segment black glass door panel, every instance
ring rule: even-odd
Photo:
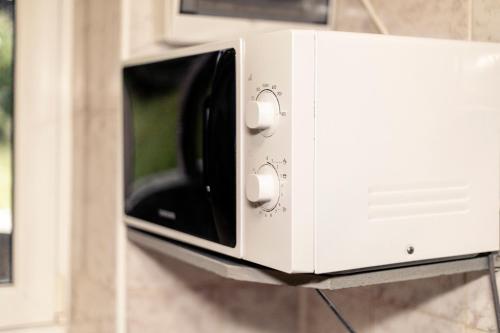
[[[235,50],[229,49],[220,51],[124,68],[125,156],[125,213],[130,216],[232,247],[236,245],[236,187],[235,116],[236,108],[235,93]]]

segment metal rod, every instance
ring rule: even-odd
[[[494,307],[496,319],[497,327],[497,331],[500,332],[500,304],[497,284],[496,280],[495,267],[495,258],[496,254],[495,253],[491,253],[488,257],[488,267],[491,287],[493,298]]]
[[[315,289],[319,295],[328,306],[334,313],[339,320],[344,326],[348,332],[352,333],[356,333],[354,329],[352,327],[347,321],[340,313],[335,305],[321,290],[317,289]]]

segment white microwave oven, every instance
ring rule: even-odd
[[[281,31],[255,35],[230,41],[174,50],[159,57],[138,59],[124,63],[124,126],[125,220],[129,227],[290,273],[330,273],[451,258],[499,250],[500,45],[481,43],[335,32],[301,31]]]

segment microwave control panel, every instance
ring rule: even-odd
[[[243,198],[242,202],[243,212],[242,234],[243,242],[243,258],[263,263],[268,266],[291,272],[313,271],[313,217],[312,200],[313,194],[314,132],[314,97],[313,39],[294,32],[283,32],[245,39],[245,50],[241,75],[242,91],[240,131],[243,135]],[[304,57],[292,57],[294,47],[303,50]]]
[[[277,84],[262,83],[254,86],[254,93],[246,103],[245,114],[245,125],[250,137],[248,142],[264,146],[260,154],[253,150],[256,157],[250,164],[250,172],[247,172],[245,183],[246,183],[245,191],[246,197],[250,204],[262,218],[276,218],[277,214],[282,214],[287,212],[285,190],[288,177],[287,162],[287,157],[279,154],[273,154],[273,136],[279,137],[279,129],[280,121],[284,126],[286,122],[280,118],[286,117],[286,112],[281,107],[279,96],[284,94],[279,90]],[[252,76],[248,82],[252,82]]]

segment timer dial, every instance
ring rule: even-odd
[[[246,196],[249,201],[261,205],[264,210],[270,211],[275,208],[279,200],[279,178],[276,169],[270,164],[263,164],[255,174],[248,175],[246,181]]]
[[[260,92],[255,101],[249,101],[246,108],[245,121],[248,128],[263,131],[264,136],[269,136],[273,134],[275,128],[278,122],[280,109],[279,102],[275,94],[270,90],[267,89]]]

